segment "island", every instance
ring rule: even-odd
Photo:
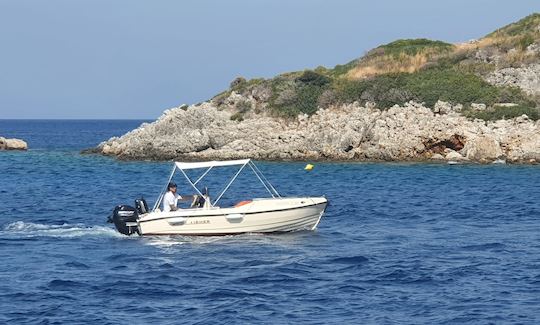
[[[535,13],[478,39],[457,44],[425,39],[402,39],[375,48],[365,55],[346,64],[285,73],[269,79],[247,79],[239,77],[232,81],[228,89],[205,102],[168,109],[154,123],[146,123],[122,136],[111,138],[88,151],[130,160],[197,160],[250,158],[262,160],[398,161],[451,161],[529,163],[540,162],[540,14]]]

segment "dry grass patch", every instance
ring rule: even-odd
[[[395,73],[412,73],[418,71],[430,63],[436,62],[439,58],[447,55],[452,52],[453,48],[452,44],[424,39],[414,39],[412,40],[399,40],[379,47],[369,52],[365,57],[358,61],[357,65],[345,74],[346,78],[355,80],[368,78],[380,75]]]

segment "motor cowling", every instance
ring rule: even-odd
[[[136,199],[135,202],[135,206],[137,211],[139,215],[145,214],[149,212],[149,209],[147,203],[145,199],[141,197],[140,199]]]
[[[133,207],[126,205],[117,205],[113,211],[112,221],[119,232],[125,235],[130,235],[134,233],[138,232],[137,220],[139,215],[137,209]]]

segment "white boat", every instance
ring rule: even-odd
[[[288,232],[302,230],[312,230],[316,229],[327,206],[328,202],[325,197],[282,197],[275,188],[266,178],[255,164],[249,159],[238,160],[199,162],[175,162],[167,184],[172,180],[178,169],[193,189],[195,193],[192,207],[163,213],[159,208],[164,196],[166,188],[162,191],[151,211],[143,199],[135,200],[135,207],[120,205],[114,209],[112,219],[119,232],[128,235],[135,233],[142,235],[225,235],[247,233]],[[248,201],[242,201],[230,207],[222,207],[218,205],[222,197],[245,167],[249,168],[270,194],[269,198],[254,198]],[[207,194],[203,194],[197,185],[213,168],[239,166],[239,169],[213,201]],[[191,169],[206,169],[197,180],[193,180],[184,172]]]

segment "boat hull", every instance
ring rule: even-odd
[[[139,217],[138,224],[139,235],[226,235],[246,233],[257,233],[288,232],[302,230],[315,230],[326,208],[328,201],[323,197],[315,197],[313,198],[292,198],[258,199],[238,207],[226,208],[194,209],[179,210],[172,212],[152,212]]]

